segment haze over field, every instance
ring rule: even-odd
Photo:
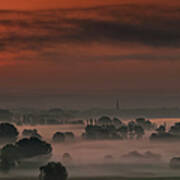
[[[145,136],[142,140],[125,140],[121,141],[117,140],[106,140],[88,141],[84,141],[81,137],[81,135],[84,131],[84,125],[60,125],[56,126],[52,125],[44,125],[42,126],[36,126],[36,128],[42,137],[53,145],[53,150],[51,160],[64,162],[67,167],[70,177],[105,177],[103,176],[112,177],[168,177],[173,176],[171,177],[179,176],[180,172],[177,170],[173,170],[169,168],[169,161],[172,157],[180,155],[179,153],[180,143],[178,142],[166,142],[162,143],[158,142],[153,142],[149,141],[149,136],[152,132],[147,132]],[[75,142],[65,143],[53,143],[51,139],[53,135],[56,131],[66,132],[71,131],[75,134],[76,138]],[[21,169],[12,170],[8,176],[14,176],[15,173],[17,177],[22,176],[29,176],[36,177],[39,173],[38,169],[31,168],[25,169],[19,168]],[[142,154],[147,152],[151,152],[155,154],[159,154],[161,158],[149,159],[138,159],[135,157],[124,158],[122,156],[134,151]],[[70,165],[65,163],[62,157],[64,153],[70,153],[72,157],[72,162]],[[32,129],[35,127],[29,126],[21,126],[17,128],[21,134],[24,129]],[[167,119],[166,121],[169,125],[169,126],[176,122],[180,121],[179,119],[174,119],[173,123]],[[159,124],[162,124],[164,121],[160,119],[153,120]],[[105,159],[106,155],[111,155],[113,159]],[[127,123],[127,119],[125,122]],[[19,137],[20,139],[23,137]]]

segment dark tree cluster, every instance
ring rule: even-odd
[[[24,129],[22,133],[23,136],[26,137],[36,137],[40,139],[43,138],[41,136],[36,129]]]
[[[17,137],[18,137],[19,133],[15,126],[13,124],[7,123],[1,123],[0,126],[0,142],[7,142],[5,143],[9,142],[13,142],[16,141]]]
[[[141,126],[143,129],[148,130],[152,130],[156,128],[156,124],[151,122],[150,120],[146,120],[145,118],[137,118],[136,120],[136,124]]]
[[[99,126],[111,126],[109,125],[120,126],[122,123],[120,119],[119,121],[119,119],[115,117],[111,119],[111,118],[107,116],[103,116],[101,117],[97,120],[95,120],[95,124]],[[92,126],[92,123],[91,124]]]
[[[140,124],[135,121],[130,121],[127,125],[122,123],[119,119],[115,118],[112,120],[108,117],[107,116],[103,116],[97,121],[90,120],[87,125],[85,129],[85,133],[83,133],[83,137],[87,139],[131,139],[135,138],[138,139],[142,138],[144,134],[145,134],[144,129]]]
[[[53,135],[52,140],[57,143],[60,142],[64,142],[73,141],[75,137],[75,135],[71,132],[63,132],[65,133],[61,132],[57,132]]]
[[[94,125],[87,125],[85,129],[85,133],[83,135],[84,138],[89,139],[116,139],[121,137],[116,133],[116,130],[115,126],[111,125],[102,126]]]
[[[20,158],[24,159],[25,158],[30,158],[41,155],[46,155],[51,153],[52,152],[52,148],[51,145],[44,141],[40,140],[41,139],[34,137],[30,137],[32,138],[25,138],[19,141],[15,144],[15,146],[17,149],[18,154],[20,154]]]
[[[121,126],[118,130],[124,139],[128,139],[127,138],[131,139],[135,138],[138,139],[142,138],[145,133],[143,127],[135,122],[134,121],[130,121],[127,125],[127,126],[125,125]]]
[[[39,138],[32,137],[30,138],[25,138],[21,140],[20,140],[14,144],[8,144],[4,146],[1,150],[1,155],[0,157],[1,161],[0,165],[1,169],[6,169],[6,166],[10,166],[8,167],[10,168],[20,161],[27,158],[31,158],[36,157],[42,155],[46,155],[51,154],[52,150],[52,149],[51,145],[46,142],[39,139]]]
[[[68,176],[68,174],[66,168],[59,162],[55,163],[57,162],[49,162],[47,165],[40,167],[40,171],[39,180],[66,180]]]
[[[103,116],[98,119],[99,120],[94,119],[96,120],[91,119],[87,121],[87,125],[85,129],[85,132],[82,136],[87,139],[120,139],[121,137],[117,132],[117,128],[121,126],[122,124],[122,122],[117,118],[115,118],[111,119],[110,117],[106,116]]]
[[[173,126],[170,127],[169,133],[174,134],[172,135],[180,136],[180,122],[175,123]]]
[[[172,126],[170,127],[169,132],[166,128],[166,125],[161,125],[156,129],[156,133],[152,133],[151,137],[150,135],[150,140],[166,141],[168,140],[175,141],[180,140],[180,123],[178,123],[180,122],[176,123]]]
[[[171,159],[169,163],[170,168],[175,169],[180,169],[180,157],[175,157]]]
[[[103,116],[99,118],[97,122],[97,125],[102,125],[107,126],[112,124],[112,122],[111,118],[110,118],[107,116]]]

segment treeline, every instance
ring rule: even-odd
[[[127,124],[123,123],[122,121],[117,118],[111,118],[107,116],[103,116],[98,119],[99,120],[93,119],[95,120],[92,119],[87,122],[87,127],[86,125],[85,132],[82,136],[86,139],[135,139],[133,138],[139,139],[143,137],[145,133],[146,130],[153,130],[156,128],[156,124],[153,123],[149,120],[144,119],[146,118],[139,118],[134,121],[127,122],[129,123]]]
[[[38,124],[43,125],[50,124],[54,125],[59,124],[82,124],[85,122],[81,119],[85,119],[89,117],[93,117],[93,118],[101,116],[106,113],[109,116],[120,116],[124,119],[127,119],[141,116],[151,118],[179,118],[180,116],[180,109],[178,108],[153,108],[141,109],[143,108],[135,109],[121,109],[117,111],[116,109],[111,109],[95,108],[84,110],[67,110],[60,108],[53,108],[51,109],[44,110],[34,109],[35,110],[29,109],[15,109],[11,110],[5,109],[0,109],[0,121],[6,121],[15,123],[18,125],[28,124],[29,125],[34,125]]]

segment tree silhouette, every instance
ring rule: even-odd
[[[136,125],[134,128],[136,136],[137,139],[143,138],[142,137],[144,134],[144,130],[140,125]]]
[[[108,125],[111,125],[112,124],[112,120],[107,116],[103,116],[98,119],[98,124],[101,125],[106,125],[104,126]]]
[[[30,137],[32,138],[25,138],[15,143],[14,145],[12,144],[5,145],[1,150],[1,157],[0,155],[1,163],[1,169],[5,169],[8,167],[12,167],[18,162],[23,159],[36,157],[43,155],[47,155],[51,154],[52,150],[52,146],[44,141],[43,141],[38,138]]]
[[[124,125],[122,125],[118,130],[120,133],[122,137],[122,138],[126,139],[128,134],[128,126]]]
[[[8,141],[6,140],[10,141],[14,141],[16,140],[19,133],[14,125],[9,123],[1,123],[0,126],[0,139],[1,141],[5,140]]]
[[[172,126],[170,128],[169,133],[171,133],[175,135],[178,135],[179,137],[180,133],[180,122],[179,122],[177,123],[176,123]]]
[[[1,149],[1,158],[0,169],[4,172],[8,172],[11,168],[15,166],[15,163],[17,159],[17,154],[16,147],[14,145],[10,144],[9,144],[5,146]]]
[[[46,165],[41,167],[40,166],[40,171],[39,180],[66,180],[68,176],[68,174],[66,169],[59,161],[58,163],[54,162],[51,162]]]
[[[170,168],[175,169],[180,169],[180,157],[175,157],[171,159],[169,163]]]
[[[135,131],[134,133],[136,124],[134,121],[130,121],[128,124],[129,135],[130,139],[134,139],[133,138],[135,134]]]
[[[29,158],[41,155],[46,155],[51,153],[52,152],[52,148],[51,145],[44,141],[40,140],[41,139],[34,137],[30,137],[32,138],[25,138],[19,141],[15,144],[17,149],[17,151],[21,159],[25,158]]]
[[[160,125],[156,130],[159,134],[162,134],[166,132],[166,127],[164,125]]]
[[[53,138],[52,138],[54,142],[64,142],[65,141],[65,137],[64,133],[60,132],[56,132],[53,136]]]

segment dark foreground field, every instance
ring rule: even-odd
[[[136,178],[120,177],[84,177],[86,178],[80,177],[82,178],[69,178],[69,180],[179,180],[180,178],[180,177],[159,177],[145,178],[141,177],[141,178],[136,177]],[[38,178],[32,177],[2,177],[4,178],[0,178],[0,180],[38,180]]]

